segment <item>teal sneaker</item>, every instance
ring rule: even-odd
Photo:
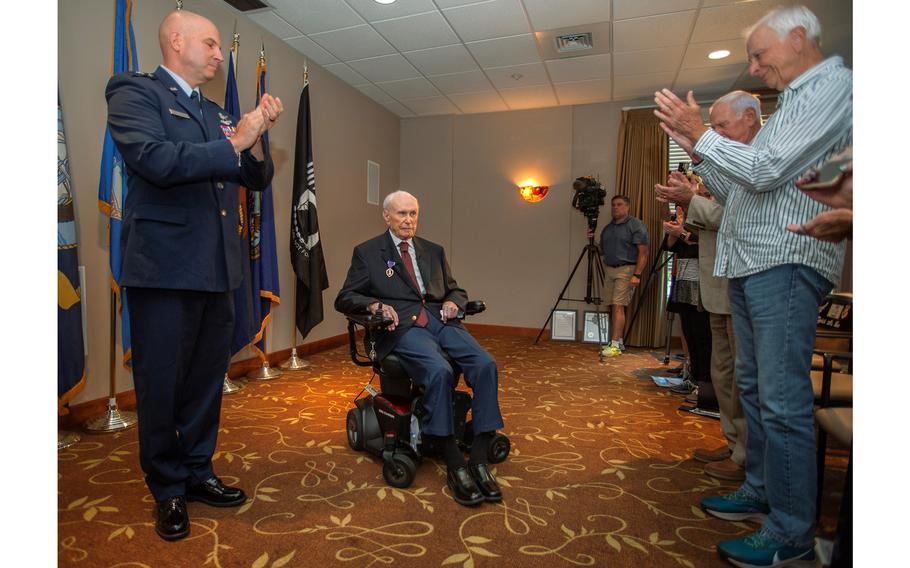
[[[763,529],[759,530],[743,538],[723,541],[716,546],[720,556],[734,565],[743,568],[755,568],[776,567],[788,565],[795,566],[815,566],[816,556],[813,547],[802,548],[789,546],[775,539]]]
[[[759,523],[763,522],[769,512],[768,505],[749,496],[740,489],[732,493],[724,495],[704,497],[700,503],[702,508],[713,516],[730,521],[740,521],[747,520]]]

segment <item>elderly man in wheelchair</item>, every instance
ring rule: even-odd
[[[357,364],[372,365],[380,376],[381,394],[368,386],[369,395],[354,402],[358,406],[349,412],[347,424],[349,445],[356,450],[365,449],[383,457],[383,476],[391,486],[407,487],[412,482],[419,457],[428,452],[437,453],[447,465],[447,484],[456,503],[469,506],[502,500],[502,493],[487,464],[504,460],[509,451],[509,439],[495,431],[504,426],[498,403],[498,373],[496,363],[460,323],[465,312],[483,311],[483,302],[468,302],[466,293],[453,279],[442,246],[415,236],[419,210],[415,196],[399,190],[385,197],[382,214],[389,230],[355,247],[345,282],[335,301],[335,309],[348,316],[352,357]],[[368,357],[358,356],[354,325],[364,326]],[[455,390],[460,370],[474,397]],[[460,447],[469,450],[470,460],[466,463]],[[472,421],[464,422],[470,406]]]

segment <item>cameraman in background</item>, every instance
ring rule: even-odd
[[[625,308],[630,302],[634,288],[640,284],[642,274],[648,255],[648,232],[642,221],[629,214],[630,199],[623,195],[615,195],[611,201],[611,209],[612,221],[603,228],[600,237],[600,246],[605,265],[605,280],[601,296],[609,301],[611,310],[610,325],[610,342],[608,356],[615,357],[625,350],[622,337],[625,325]],[[593,228],[588,229],[588,238],[593,236]]]

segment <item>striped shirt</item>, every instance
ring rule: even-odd
[[[711,129],[705,132],[693,149],[703,160],[694,168],[725,210],[717,237],[717,254],[714,269],[714,276],[732,278],[748,276],[783,264],[803,264],[816,270],[834,285],[839,281],[845,255],[845,243],[834,244],[786,231],[787,224],[803,224],[829,208],[813,200],[797,189],[795,183],[809,168],[819,167],[832,155],[852,144],[852,71],[845,67],[840,57],[834,56],[821,62],[793,80],[779,96],[777,109],[748,146],[722,137]]]

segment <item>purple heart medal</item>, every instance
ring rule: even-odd
[[[386,262],[388,267],[386,273],[387,277],[391,278],[394,274],[393,268],[391,268],[395,265],[395,261],[390,260]]]

